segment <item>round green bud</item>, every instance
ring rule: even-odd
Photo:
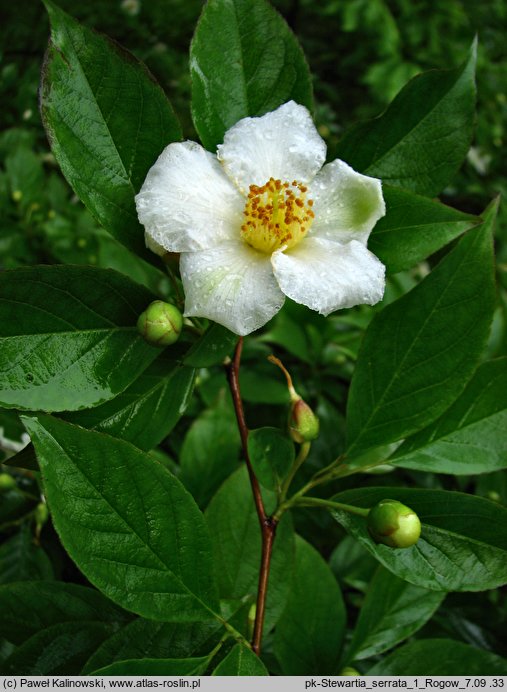
[[[14,478],[9,474],[5,473],[0,473],[0,492],[10,490],[16,488],[16,482]]]
[[[183,324],[183,318],[178,308],[173,305],[158,300],[151,303],[143,313],[139,317],[137,325],[139,331],[148,343],[157,346],[167,346],[176,342],[180,335]]]
[[[418,541],[421,531],[421,524],[416,512],[396,500],[384,499],[370,510],[367,519],[367,526],[370,534],[374,541],[394,548],[409,548]]]
[[[45,502],[39,502],[34,511],[34,516],[36,523],[38,527],[42,527],[48,520],[49,514],[48,508]]]
[[[354,668],[352,667],[347,666],[342,669],[339,674],[341,676],[361,676],[361,673]]]
[[[317,438],[319,434],[319,420],[310,407],[303,399],[299,398],[293,403],[289,417],[289,434],[294,441],[301,444],[308,441],[311,441]]]

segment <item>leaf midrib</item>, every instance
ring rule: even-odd
[[[358,442],[365,434],[372,419],[376,416],[393,385],[399,378],[404,364],[411,353],[421,334],[425,330],[428,323],[433,317],[443,299],[450,287],[455,282],[456,276],[463,264],[467,261],[470,254],[475,247],[475,242],[463,258],[461,258],[455,269],[451,280],[447,282],[444,288],[439,294],[437,300],[434,304],[432,309],[415,335],[410,345],[392,376],[388,384],[385,388],[376,406],[372,408],[371,412],[363,425],[360,433],[348,448],[347,453],[358,446]],[[373,385],[373,383],[370,372],[368,378]]]
[[[194,599],[215,618],[221,621],[220,616],[216,613],[194,593],[190,590],[164,561],[154,550],[139,534],[129,523],[125,518],[98,489],[95,485],[79,466],[73,463],[72,459],[64,448],[48,430],[37,421],[39,425],[61,451],[68,460],[71,466],[74,467],[85,480],[93,489],[102,500],[129,530],[131,534],[135,536],[139,543],[147,549],[173,578],[183,587],[184,591]]]

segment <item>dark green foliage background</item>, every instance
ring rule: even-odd
[[[417,215],[398,252],[383,244],[406,218],[405,192],[387,187],[385,195],[397,212],[379,224],[369,246],[392,268],[385,302],[404,296],[449,250],[443,247],[471,226],[497,193],[506,193],[507,65],[503,54],[507,15],[503,1],[427,0],[416,5],[410,0],[277,0],[273,2],[299,38],[314,76],[315,118],[332,158],[341,151],[340,137],[351,125],[380,114],[410,77],[423,70],[461,66],[476,32],[479,38],[477,63],[478,113],[473,152],[439,197],[456,212],[424,198],[424,226]],[[503,633],[507,622],[507,596],[492,577],[486,592],[441,594],[429,575],[413,583],[401,579],[413,568],[412,557],[394,559],[387,549],[374,547],[355,518],[302,508],[280,528],[263,661],[270,671],[286,674],[333,673],[353,662],[360,671],[375,674],[459,674],[466,660],[475,674],[505,674]],[[195,622],[173,623],[151,621],[154,611],[142,596],[132,609],[140,618],[121,610],[92,588],[63,549],[50,521],[37,539],[34,514],[39,488],[31,475],[12,470],[18,487],[0,495],[0,584],[40,580],[44,587],[19,591],[23,608],[17,609],[0,585],[0,662],[7,673],[100,671],[104,674],[199,674],[207,669],[208,654],[219,639],[216,622]],[[208,333],[208,347],[183,345],[184,365],[170,368],[145,345],[138,344],[140,359],[152,365],[135,381],[108,384],[111,395],[122,394],[94,409],[62,414],[66,421],[128,440],[147,452],[157,443],[156,458],[175,473],[206,513],[214,553],[232,545],[235,527],[227,515],[243,509],[243,539],[251,554],[238,565],[235,551],[225,562],[237,569],[234,583],[225,569],[217,581],[234,623],[244,623],[255,589],[259,534],[239,458],[239,439],[229,434],[234,418],[222,368],[216,366],[234,343],[219,326]],[[128,288],[141,303],[154,293],[171,298],[174,290],[153,256],[146,262],[134,256],[101,228],[68,187],[49,149],[38,111],[37,92],[49,27],[43,4],[29,0],[2,3],[0,83],[0,270],[36,264],[66,263],[116,269],[146,288]],[[289,301],[260,337],[246,340],[241,383],[250,428],[285,427],[288,400],[284,381],[265,357],[275,350],[292,372],[298,389],[320,416],[321,432],[302,471],[300,483],[346,449],[345,423],[347,392],[362,336],[375,311],[357,307],[326,320]],[[61,0],[60,5],[85,25],[106,33],[145,62],[169,97],[182,126],[184,138],[196,139],[190,108],[189,44],[203,3],[196,0],[140,0],[138,14],[129,12],[129,2]],[[506,444],[496,443],[489,474],[473,475],[479,469],[441,465],[437,451],[426,450],[436,474],[425,472],[418,450],[430,436],[447,430],[434,414],[425,430],[410,437],[392,460],[399,467],[389,474],[359,476],[367,496],[383,485],[403,495],[407,487],[435,491],[459,491],[507,505]],[[492,333],[481,357],[490,359],[507,356],[507,213],[501,204],[495,236],[498,290]],[[239,645],[229,650],[214,673],[218,675],[266,675],[266,667]],[[498,396],[481,402],[467,434],[481,437],[480,421],[491,417],[506,396],[497,381]],[[445,223],[445,239],[424,265],[409,269],[427,255],[424,237]],[[9,440],[19,440],[24,430],[15,416],[0,411],[0,424]],[[353,498],[358,476],[342,479],[324,492]],[[483,367],[468,386],[479,390],[495,368],[505,373],[504,361]],[[267,460],[260,454],[257,471],[268,491],[277,486],[278,477],[266,472]],[[296,647],[295,632],[306,625],[316,649]],[[425,533],[441,547],[448,538],[446,528],[429,526]],[[351,399],[348,416],[357,427],[364,402]],[[37,468],[32,446],[19,457],[22,468]],[[53,656],[59,641],[73,643],[66,659]],[[348,627],[346,635],[328,626],[327,613]],[[453,404],[452,413],[458,421],[467,395]],[[138,419],[132,404],[142,395],[145,408]],[[113,448],[121,467],[121,453],[133,460],[132,449]],[[311,589],[312,596],[301,610],[297,598]],[[359,457],[356,464],[366,468],[378,459]],[[144,421],[166,410],[165,420]],[[0,450],[0,462],[11,456],[11,449]],[[173,573],[167,568],[168,592],[173,586]],[[396,578],[374,559],[371,553],[396,573]],[[58,411],[58,400],[40,407]],[[216,593],[203,598],[214,609]],[[431,196],[439,190],[414,188]],[[392,440],[408,432],[396,429]],[[172,491],[185,497],[178,483]],[[28,609],[36,623],[24,619]],[[134,661],[144,657],[143,671]],[[451,567],[447,584],[456,576]],[[281,459],[281,474],[289,462]],[[360,540],[356,544],[343,527]]]

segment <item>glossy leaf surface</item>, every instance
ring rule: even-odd
[[[147,451],[158,445],[171,431],[186,409],[192,395],[196,373],[193,368],[175,365],[173,358],[163,354],[148,367],[128,388],[113,399],[100,406],[87,410],[64,415],[65,420],[87,428],[97,430],[133,443],[138,448]]]
[[[428,639],[409,643],[377,663],[368,671],[368,675],[388,676],[405,675],[456,676],[502,676],[507,674],[507,660],[482,649],[478,649],[458,641],[443,639]]]
[[[507,583],[507,509],[493,502],[462,493],[434,490],[381,487],[377,488],[360,488],[343,492],[333,498],[338,502],[363,507],[372,507],[381,500],[386,498],[398,500],[417,512],[422,524],[421,537],[415,546],[405,549],[393,549],[381,544],[375,544],[367,531],[365,519],[338,510],[331,512],[341,525],[375,556],[377,560],[400,578],[418,586],[437,591],[480,591],[494,588]]]
[[[185,622],[211,619],[218,606],[212,569],[209,539],[203,518],[192,498],[177,479],[153,459],[128,443],[45,416],[23,419],[34,443],[43,477],[45,490],[54,524],[67,551],[90,581],[106,595],[127,609],[152,619]]]
[[[273,110],[291,99],[312,109],[312,86],[308,66],[297,40],[283,19],[265,0],[213,0],[205,5],[191,45],[190,62],[192,81],[192,114],[195,127],[205,148],[215,151],[217,145],[222,142],[225,131],[241,119],[248,116],[258,116]]]
[[[217,324],[212,324],[205,333],[189,350],[184,359],[185,364],[196,368],[207,367],[221,363],[227,356],[231,354],[237,341],[238,337],[221,325]]]
[[[478,369],[462,394],[446,412],[436,421],[425,429],[406,440],[396,451],[389,461],[397,466],[439,473],[457,474],[473,474],[486,473],[507,467],[507,357],[482,364]]]
[[[430,71],[414,77],[401,91],[382,115],[374,120],[359,124],[349,130],[338,145],[337,156],[351,165],[354,169],[371,176],[381,178],[383,182],[431,197],[438,195],[451,179],[465,157],[469,148],[473,130],[475,111],[475,71],[476,47],[475,42],[467,59],[461,67],[446,71]]]
[[[445,593],[425,589],[407,582],[397,577],[383,567],[379,567],[368,589],[355,627],[352,641],[346,657],[348,661],[361,660],[378,654],[391,648],[416,632],[430,619],[445,597]]]
[[[160,349],[148,345],[136,330],[137,317],[154,297],[150,292],[114,271],[88,267],[54,265],[21,268],[0,274],[0,373],[1,405],[26,410],[64,411],[94,406],[106,401],[125,389],[160,353]]]
[[[316,670],[323,675],[336,673],[346,622],[346,612],[340,588],[328,565],[321,556],[309,543],[298,537],[296,544],[296,557],[295,566],[289,599],[276,628],[274,645],[275,653],[284,675],[297,676],[314,674]]]
[[[409,269],[429,256],[463,233],[479,223],[479,218],[456,210],[439,202],[387,185],[382,187],[387,209],[386,215],[377,222],[368,241],[368,247],[386,266],[388,273],[392,274]]]
[[[166,145],[181,138],[180,126],[164,93],[144,66],[132,55],[108,39],[85,27],[47,0],[46,4],[51,22],[51,37],[44,65],[41,92],[41,113],[52,149],[66,178],[93,215],[114,237],[134,252],[152,261],[156,256],[145,248],[143,230],[138,220],[134,200],[150,168]]]
[[[402,438],[436,419],[461,393],[474,370],[487,338],[493,313],[495,297],[492,248],[492,229],[496,208],[494,204],[489,210],[484,224],[463,237],[458,244],[420,284],[376,315],[367,329],[358,358],[350,388],[347,411],[349,451],[354,453]]]

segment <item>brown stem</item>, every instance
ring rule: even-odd
[[[246,424],[239,383],[239,370],[244,337],[240,337],[236,346],[233,360],[228,364],[227,369],[228,379],[240,434],[243,452],[248,471],[256,508],[261,530],[263,530],[265,520],[267,516],[265,510],[259,484],[250,461],[248,450],[248,437],[249,431]]]
[[[244,338],[240,337],[237,343],[233,359],[227,366],[227,374],[235,411],[242,444],[243,453],[247,467],[255,505],[261,530],[262,548],[261,563],[260,567],[252,648],[256,654],[260,654],[265,613],[266,600],[272,551],[278,521],[267,515],[262,497],[260,487],[251,463],[248,451],[248,438],[249,430],[246,424],[239,383],[239,371]]]
[[[262,533],[262,552],[257,595],[256,613],[252,643],[252,649],[258,655],[260,654],[265,614],[265,610],[271,559],[273,545],[278,521],[268,516],[264,523]]]

